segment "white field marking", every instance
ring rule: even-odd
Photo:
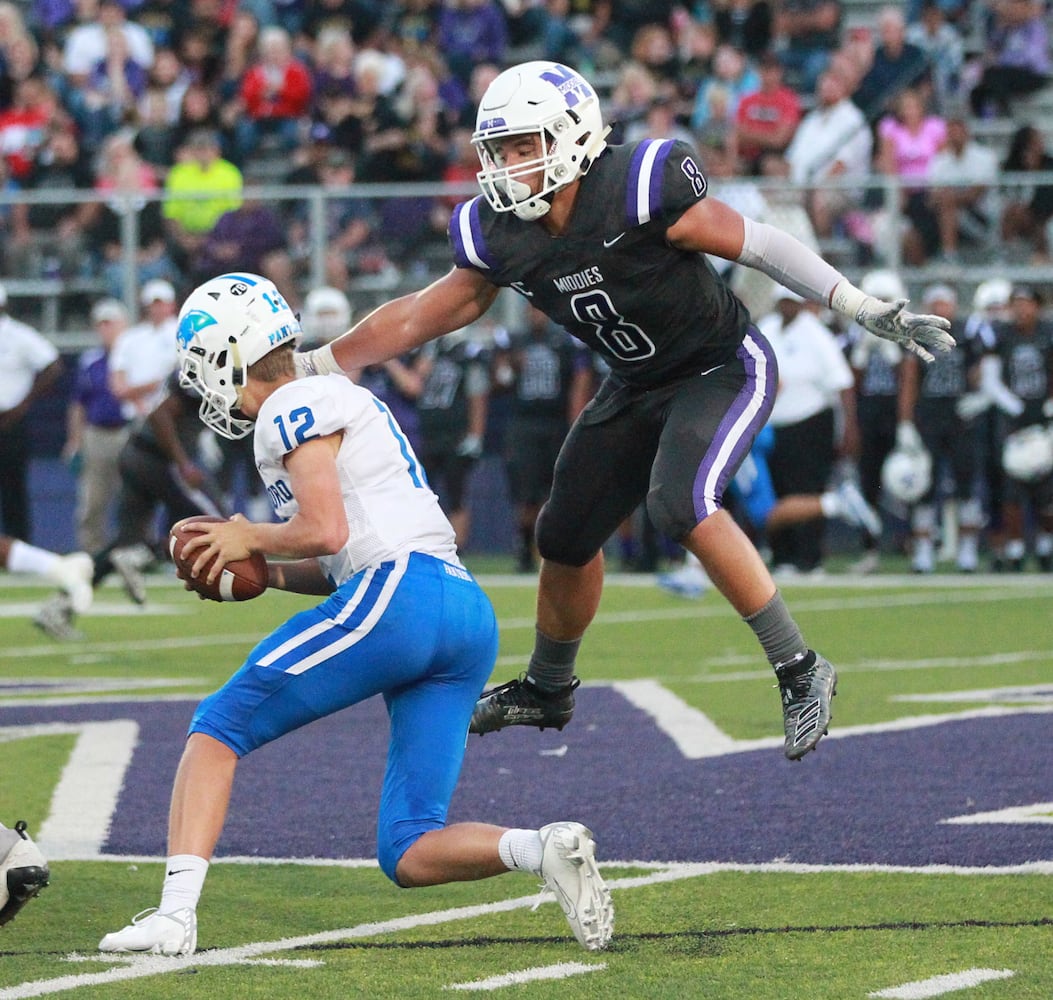
[[[611,686],[631,703],[652,717],[657,727],[671,739],[686,759],[701,759],[779,747],[785,742],[782,736],[747,739],[736,739],[723,732],[702,712],[689,705],[662,685],[650,680],[614,682]],[[1053,714],[1053,704],[992,706],[952,713],[916,715],[872,724],[836,727],[823,739],[841,739],[870,734],[905,731],[970,719],[991,718],[1022,714]]]
[[[113,653],[118,654],[241,645],[251,648],[260,640],[260,632],[249,634],[219,634],[212,636],[186,636],[106,642],[86,642],[52,643],[45,645],[0,648],[0,660],[53,657],[66,655],[71,660],[79,656]]]
[[[181,972],[190,968],[230,966],[282,951],[401,932],[423,926],[430,926],[533,907],[537,902],[537,895],[466,907],[460,907],[268,942],[257,942],[226,949],[209,950],[184,958],[170,958],[158,956],[136,956],[133,964],[99,973],[88,973],[27,982],[0,989],[0,1000],[22,1000],[92,986]],[[831,872],[873,872],[980,875],[1007,874],[1053,874],[1053,862],[1036,862],[1002,868],[961,868],[939,865],[921,867],[860,865],[794,865],[778,863],[743,865],[712,863],[675,864],[651,874],[607,881],[608,888],[620,890],[667,883],[725,871],[807,874]],[[604,861],[604,867],[616,863]]]
[[[1025,594],[997,589],[982,591],[954,590],[911,593],[876,594],[850,597],[826,597],[793,600],[794,615],[808,612],[829,614],[847,611],[878,610],[906,607],[913,609],[931,605],[958,605],[987,604],[1000,601],[1020,601],[1022,597],[1046,598],[1050,596],[1048,588]],[[734,613],[725,602],[710,605],[645,609],[597,614],[593,624],[634,624],[649,621],[699,620],[713,618],[725,618]],[[535,627],[535,618],[505,618],[499,623],[502,631],[514,629]]]
[[[568,962],[542,967],[537,967],[495,976],[482,980],[453,984],[443,987],[446,990],[469,991],[492,991],[504,987],[545,980],[559,980],[586,973],[602,971],[608,967],[606,963],[587,964],[576,962]]]
[[[1013,977],[1014,971],[1006,969],[998,970],[991,969],[975,968],[960,972],[937,976],[870,993],[867,996],[884,1000],[921,1000],[975,987],[983,983]]]
[[[1053,824],[1053,802],[1045,802],[980,813],[967,814],[942,820],[943,824],[969,825],[979,824]]]
[[[167,616],[192,614],[194,610],[193,605],[174,605],[149,601],[143,605],[136,605],[129,603],[112,603],[94,602],[89,610],[80,617],[90,618],[117,617],[133,617],[140,618],[154,616]],[[30,618],[40,610],[40,602],[2,602],[0,606],[0,619]]]
[[[889,699],[894,702],[1024,702],[1037,703],[1053,701],[1053,683],[1043,685],[1027,685],[922,694],[894,695]]]
[[[0,728],[0,741],[47,735],[77,733],[77,740],[53,792],[48,816],[34,835],[46,856],[56,861],[72,857],[99,857],[107,837],[119,794],[138,737],[139,725],[131,720],[117,720],[108,722],[50,723]]]
[[[102,963],[111,965],[115,962],[124,962],[128,964],[134,964],[137,960],[137,956],[130,954],[126,955],[111,953],[88,954],[72,953],[62,959],[69,963]],[[325,965],[324,961],[312,959],[256,959],[243,961],[241,964],[249,966],[293,967],[302,968],[317,968]]]

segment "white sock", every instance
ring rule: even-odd
[[[527,871],[540,876],[543,850],[540,835],[537,830],[519,829],[509,829],[502,834],[498,846],[500,858],[509,870],[520,870]]]
[[[209,864],[209,860],[193,855],[181,854],[168,857],[165,877],[158,912],[164,914],[184,908],[196,909],[203,887]]]
[[[8,570],[13,573],[28,573],[45,576],[49,575],[58,562],[60,558],[56,553],[34,546],[17,539],[12,539],[7,566]]]

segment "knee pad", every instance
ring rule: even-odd
[[[580,567],[590,562],[598,550],[592,545],[589,539],[569,538],[554,525],[550,517],[546,516],[547,506],[542,508],[536,523],[535,536],[538,552],[543,559],[565,565]]]

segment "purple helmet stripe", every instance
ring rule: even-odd
[[[771,346],[755,327],[751,326],[737,352],[745,366],[747,378],[742,390],[721,421],[711,444],[704,456],[694,479],[693,498],[695,513],[699,521],[721,509],[724,492],[735,471],[748,452],[757,434],[768,420],[774,401],[777,383],[778,369]]]

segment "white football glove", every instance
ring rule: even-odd
[[[989,409],[992,404],[990,397],[984,392],[968,392],[961,396],[955,406],[956,413],[959,418],[967,422],[972,420]]]
[[[953,348],[956,342],[949,332],[950,322],[945,318],[933,315],[917,314],[906,311],[907,299],[899,299],[892,303],[885,302],[872,296],[866,296],[855,315],[856,322],[874,334],[898,344],[930,363],[935,359],[931,351],[946,352]]]

